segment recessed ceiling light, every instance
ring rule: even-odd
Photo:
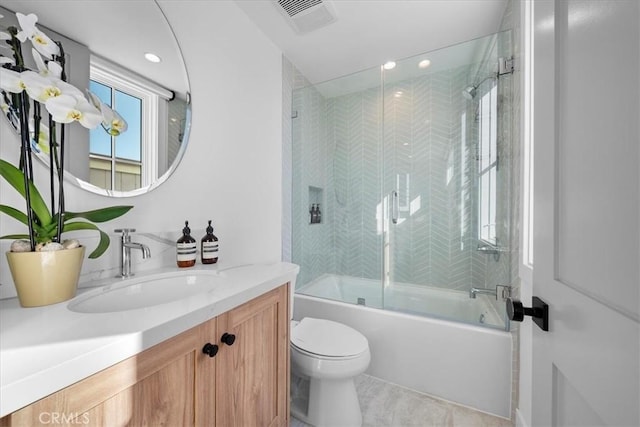
[[[431,61],[427,59],[424,59],[418,63],[419,68],[423,69],[427,68],[431,65]]]
[[[390,70],[394,68],[395,68],[396,64],[394,61],[387,61],[383,66],[384,69],[386,70]]]
[[[154,63],[158,63],[161,62],[161,58],[155,54],[148,52],[144,54],[144,57],[149,61]]]

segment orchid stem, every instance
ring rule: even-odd
[[[35,239],[33,221],[34,223],[34,217],[31,205],[30,182],[31,184],[32,176],[28,175],[29,170],[32,174],[31,159],[31,149],[29,137],[28,116],[28,96],[26,92],[22,92],[20,95],[20,104],[19,106],[20,112],[21,148],[21,154],[24,160],[22,167],[24,182],[24,187],[26,204],[26,208],[30,245],[31,251],[35,251]]]
[[[49,132],[49,160],[50,164],[49,173],[50,185],[51,215],[53,216],[55,213],[55,194],[54,177],[54,173],[53,166],[58,166],[57,159],[56,129],[55,123],[53,120],[51,115],[49,115],[49,121],[48,123],[50,131]]]
[[[60,165],[58,171],[58,190],[59,194],[58,207],[58,217],[57,236],[56,241],[60,243],[61,241],[61,236],[64,220],[63,222],[63,218],[65,210],[63,177],[64,171],[65,140],[65,125],[61,123],[60,150]]]

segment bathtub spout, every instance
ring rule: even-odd
[[[475,299],[477,294],[483,294],[492,295],[497,297],[496,289],[481,288],[471,287],[470,291],[469,292],[469,297],[473,299]]]
[[[495,289],[472,287],[469,292],[469,298],[475,299],[477,294],[482,294],[493,295],[498,301],[498,288],[502,288],[500,295],[503,299],[510,298],[511,288],[510,286],[499,285]]]

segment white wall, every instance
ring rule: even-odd
[[[267,39],[232,1],[187,1],[161,0],[160,4],[173,28],[182,49],[191,85],[193,116],[189,146],[179,167],[169,180],[149,194],[127,199],[110,199],[82,191],[68,184],[66,188],[67,210],[87,210],[115,204],[133,204],[135,208],[124,216],[100,227],[112,237],[112,244],[107,253],[97,260],[85,260],[81,281],[114,274],[118,258],[115,228],[134,227],[138,231],[133,239],[151,245],[152,259],[141,262],[135,253],[136,270],[149,269],[175,260],[175,248],[159,241],[164,238],[174,242],[180,235],[185,219],[189,219],[195,239],[200,239],[208,219],[212,219],[216,234],[221,240],[221,266],[281,260],[281,212],[282,186],[281,182],[282,100],[282,62],[280,50]],[[17,165],[19,140],[3,118],[0,122],[0,157]],[[3,255],[0,260],[0,299],[15,295],[6,259]],[[0,184],[0,203],[23,209],[24,201],[2,180]],[[5,215],[0,215],[0,235],[22,232],[27,228]],[[94,232],[85,242],[92,251],[97,242]],[[1,240],[0,251],[6,252],[11,241]],[[45,170],[38,164],[38,176]]]

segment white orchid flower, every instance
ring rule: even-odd
[[[49,155],[49,127],[47,126],[41,120],[39,128],[40,128],[39,134],[38,141],[34,141],[35,135],[34,131],[35,127],[35,123],[32,117],[29,121],[29,127],[31,135],[32,143],[32,148],[36,153],[42,152]]]
[[[102,102],[99,97],[92,92],[88,89],[87,88],[86,92],[89,101],[94,107],[100,111],[101,111],[103,103]]]
[[[0,99],[0,111],[5,115],[7,115],[8,114],[10,110],[10,106],[9,105],[4,99],[4,97],[3,97],[1,98]]]
[[[47,111],[51,114],[54,121],[61,123],[70,123],[77,120],[84,128],[92,129],[98,126],[102,121],[102,116],[100,112],[83,97],[79,98],[67,94],[49,98],[45,104]]]
[[[124,118],[116,111],[107,106],[103,104],[101,112],[102,112],[103,120],[102,124],[105,129],[110,135],[114,136],[118,136],[124,132],[128,129],[128,125]]]
[[[5,32],[1,31],[0,32],[0,41],[12,40],[11,39],[11,35]]]
[[[49,144],[49,140],[50,132],[49,127],[42,123],[40,125],[40,131],[38,140],[37,145],[41,151],[45,153],[45,154],[49,154],[50,147]]]
[[[26,71],[21,73],[27,92],[31,98],[39,102],[44,103],[49,99],[64,95],[69,95],[78,98],[84,99],[82,92],[74,86],[56,78],[50,77],[44,77],[37,73],[32,71]]]
[[[34,48],[32,48],[32,55],[37,67],[39,74],[44,77],[54,77],[60,80],[62,73],[62,69],[61,65],[51,59],[46,65],[40,53]]]
[[[112,136],[118,136],[129,128],[125,119],[118,113],[102,102],[99,97],[87,89],[87,94],[90,102],[101,112],[103,118],[102,125],[105,130]]]
[[[24,83],[22,74],[12,70],[6,68],[0,67],[0,89],[8,92],[15,93],[20,93],[26,88],[26,84]]]
[[[0,66],[3,64],[9,63],[11,64],[15,64],[15,61],[11,58],[4,56],[0,55]]]
[[[59,57],[60,53],[59,46],[44,33],[39,30],[36,25],[38,19],[36,15],[34,14],[25,15],[20,13],[16,13],[17,18],[21,28],[21,30],[16,36],[22,43],[28,38],[36,49],[44,56],[48,59],[52,59],[54,55]]]

